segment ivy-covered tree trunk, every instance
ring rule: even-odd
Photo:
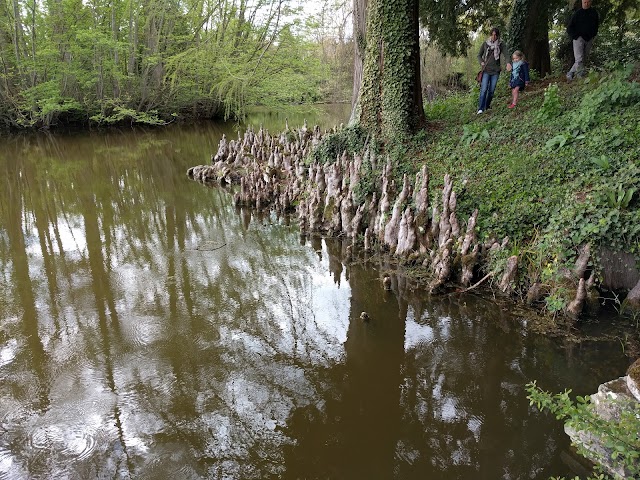
[[[423,108],[420,75],[419,34],[418,27],[418,0],[398,0],[394,1],[370,0],[367,12],[366,44],[362,83],[360,91],[360,124],[378,135],[384,140],[400,140],[424,127],[426,121]]]
[[[530,66],[543,76],[551,71],[551,66],[549,44],[549,9],[553,0],[515,0],[509,24],[509,30],[508,34],[510,53],[517,49],[523,51]]]

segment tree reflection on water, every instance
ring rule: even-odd
[[[288,222],[233,207],[230,194],[188,181],[184,173],[190,165],[207,162],[224,131],[211,125],[155,131],[135,131],[54,137],[45,135],[13,138],[0,153],[3,177],[0,187],[0,406],[0,476],[11,478],[346,478],[535,478],[569,472],[559,459],[568,442],[555,421],[529,409],[522,386],[535,377],[552,390],[568,385],[585,394],[622,371],[625,359],[605,344],[566,353],[560,344],[524,333],[513,316],[480,297],[428,298],[401,277],[393,277],[393,292],[383,291],[379,273],[389,268],[382,262],[350,264],[344,260],[346,244],[339,240],[303,239]],[[370,313],[370,322],[359,320],[362,310]]]

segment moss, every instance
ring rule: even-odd
[[[382,73],[380,60],[382,39],[381,0],[372,0],[369,6],[367,24],[367,38],[363,69],[363,77],[360,95],[360,122],[362,126],[375,134],[379,134],[379,127],[378,116],[381,109],[381,77]]]
[[[332,164],[344,151],[351,155],[362,152],[367,141],[367,131],[359,125],[344,128],[336,132],[323,137],[322,141],[313,151],[310,157],[310,161],[322,164]]]
[[[333,216],[333,214],[335,207],[335,197],[330,197],[329,201],[325,207],[323,214],[323,218],[327,221],[330,222]]]

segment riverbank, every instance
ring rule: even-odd
[[[547,80],[534,82],[514,110],[507,109],[508,89],[502,78],[492,110],[485,115],[475,115],[476,92],[450,97],[426,106],[430,129],[415,137],[412,144],[383,150],[376,148],[361,129],[347,128],[327,134],[306,127],[272,136],[267,132],[250,130],[238,139],[222,142],[211,167],[190,169],[190,175],[204,181],[242,184],[236,198],[237,205],[297,212],[302,231],[344,236],[353,240],[352,252],[384,252],[396,257],[399,265],[412,269],[430,291],[447,292],[465,290],[491,284],[500,293],[549,313],[547,318],[574,321],[594,313],[605,302],[635,323],[638,318],[633,292],[640,279],[636,265],[640,247],[640,128],[640,91],[636,73],[630,67],[569,84]]]

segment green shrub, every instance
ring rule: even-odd
[[[611,73],[605,75],[600,79],[598,87],[584,96],[579,108],[572,112],[569,130],[574,131],[585,132],[599,119],[609,114],[615,109],[624,108],[640,102],[640,83],[629,80],[634,66],[630,64],[623,68],[614,69]]]
[[[611,450],[610,460],[615,468],[621,467],[625,469],[635,478],[640,478],[640,413],[640,407],[637,402],[631,403],[620,409],[620,418],[607,420],[596,414],[589,397],[576,396],[575,401],[570,398],[571,390],[566,390],[562,393],[554,395],[539,388],[535,381],[526,385],[530,405],[536,405],[539,410],[549,410],[557,419],[565,421],[566,425],[577,431],[583,431],[598,437],[606,448]],[[587,451],[582,444],[574,444],[582,455],[593,459],[595,452]],[[606,478],[603,474],[593,478]],[[600,462],[608,460],[600,456]]]
[[[545,90],[543,103],[537,113],[538,118],[545,120],[550,120],[559,116],[562,111],[562,106],[560,100],[558,88],[558,84],[550,84]]]

